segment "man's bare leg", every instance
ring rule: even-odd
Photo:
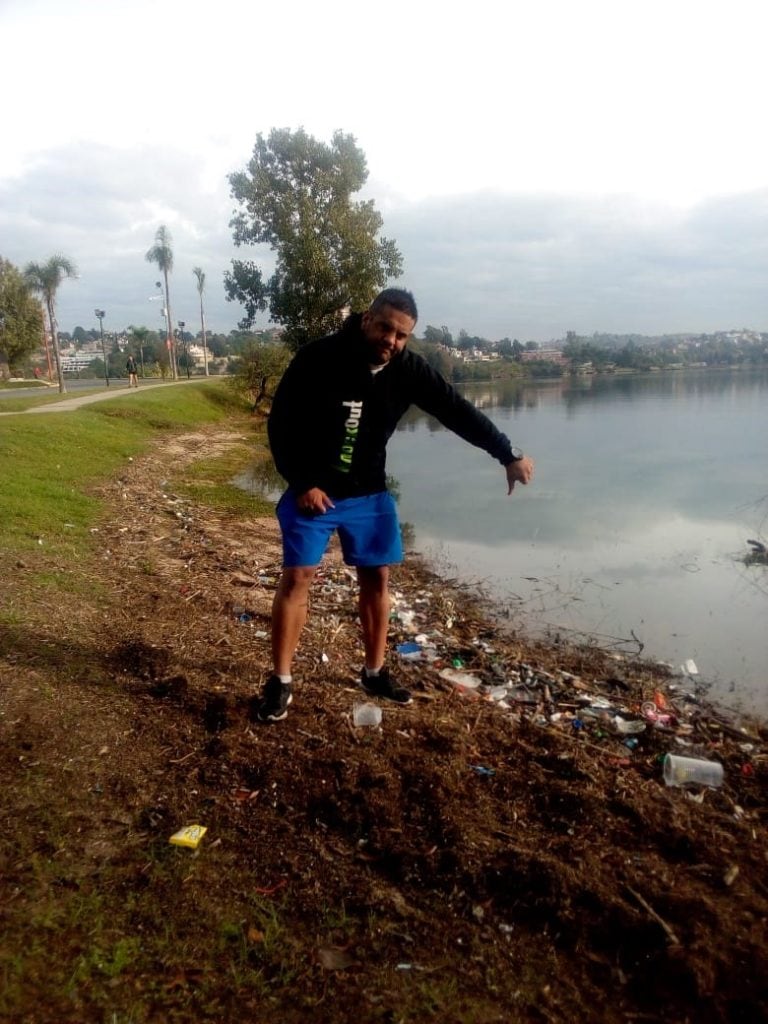
[[[375,567],[358,567],[357,574],[360,588],[359,593],[359,611],[361,622],[365,655],[365,667],[370,670],[378,670],[383,666],[385,658],[389,622],[390,604],[388,585],[389,577],[389,566],[377,566]]]
[[[275,674],[283,677],[291,675],[292,662],[307,616],[309,590],[316,571],[316,566],[284,568],[274,598],[272,610],[272,643],[273,665]]]
[[[286,718],[292,699],[291,676],[291,665],[307,615],[309,590],[315,571],[315,567],[284,568],[274,597],[272,611],[272,646],[274,673],[267,679],[260,697],[254,697],[251,702],[251,717],[263,722],[277,722]]]

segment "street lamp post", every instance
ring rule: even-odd
[[[110,384],[108,373],[108,366],[105,343],[105,339],[103,327],[103,320],[106,314],[105,310],[95,309],[94,314],[99,321],[100,327],[101,342],[104,362],[104,370],[106,384],[109,388]]]
[[[189,358],[187,345],[184,339],[184,333],[185,321],[181,320],[177,321],[179,329],[179,336],[181,341],[184,354],[188,379],[190,378]]]

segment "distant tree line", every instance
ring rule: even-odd
[[[104,332],[109,376],[126,376],[125,363],[129,353],[134,356],[145,376],[158,375],[165,376],[171,372],[168,359],[165,332],[133,325],[120,332]],[[273,330],[251,331],[237,329],[226,333],[206,331],[205,342],[214,373],[231,373],[236,370],[243,355],[256,347],[281,348],[279,332]],[[78,372],[81,377],[104,376],[104,363],[100,350],[100,330],[76,326],[72,332],[59,332],[62,356],[81,354],[84,346],[99,345],[88,367]],[[196,368],[197,363],[184,347],[192,343],[203,345],[203,332],[176,331],[178,370],[186,372],[187,367]]]
[[[574,365],[590,363],[597,369],[616,368],[622,369],[647,370],[699,365],[726,367],[764,365],[768,363],[768,335],[745,330],[739,332],[718,332],[714,334],[684,335],[665,335],[653,337],[595,334],[590,338],[580,337],[569,331],[562,349],[563,353]]]

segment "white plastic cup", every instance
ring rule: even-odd
[[[689,758],[671,754],[667,754],[664,759],[663,766],[664,780],[667,786],[683,786],[689,784],[708,786],[714,788],[719,788],[723,784],[724,772],[723,765],[718,762]]]
[[[355,727],[370,727],[374,728],[380,726],[382,719],[382,711],[378,706],[368,703],[356,703],[353,707],[353,721]]]

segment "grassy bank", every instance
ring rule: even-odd
[[[234,421],[252,437],[253,427],[244,402],[221,381],[176,388],[165,388],[132,395],[129,403],[124,399],[102,402],[73,411],[35,416],[0,417],[0,478],[3,482],[0,498],[0,552],[20,553],[43,546],[55,546],[58,556],[83,557],[91,541],[90,530],[99,511],[99,502],[92,492],[94,483],[119,471],[126,461],[144,452],[153,438],[204,425]],[[206,492],[219,507],[225,499],[242,508],[243,495],[227,481],[253,454],[253,448],[245,438],[241,448],[195,468],[197,493]]]

